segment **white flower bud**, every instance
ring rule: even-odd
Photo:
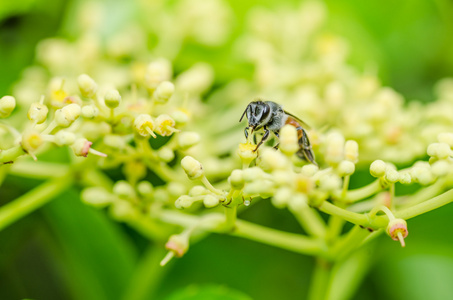
[[[344,159],[344,147],[345,143],[344,138],[341,134],[337,133],[331,133],[328,137],[327,147],[325,159],[330,164],[336,165],[337,164],[342,160]]]
[[[201,163],[192,157],[190,156],[185,156],[181,161],[181,165],[184,170],[189,178],[190,179],[194,180],[195,179],[201,178],[204,174],[203,168]]]
[[[153,185],[150,182],[146,181],[142,181],[137,184],[137,190],[140,195],[144,197],[150,198],[153,195],[154,189]]]
[[[57,110],[55,113],[55,117],[54,119],[57,125],[61,127],[68,127],[80,116],[81,112],[81,107],[77,104],[72,103],[72,104],[67,105],[62,108]]]
[[[353,140],[348,140],[347,142],[346,140],[344,153],[345,155],[345,159],[350,161],[354,163],[357,163],[358,161],[359,151],[359,147],[357,142]]]
[[[74,133],[63,130],[56,132],[54,142],[59,146],[66,146],[71,145],[75,142],[76,138],[75,134]]]
[[[121,102],[121,96],[117,90],[115,90],[111,89],[106,92],[104,96],[104,102],[106,106],[112,109],[113,109],[119,106]]]
[[[251,167],[253,168],[248,168],[244,170],[243,171],[243,178],[245,182],[250,182],[263,177],[263,170],[257,167]]]
[[[204,195],[208,194],[209,192],[204,186],[198,185],[190,189],[189,194],[189,196],[193,197],[197,196]]]
[[[399,178],[399,182],[402,184],[408,184],[412,183],[412,180],[411,175],[407,172],[402,172],[401,174],[400,172]]]
[[[185,195],[181,196],[175,201],[175,207],[179,209],[189,208],[193,203],[192,197]]]
[[[288,166],[289,162],[287,158],[279,152],[278,152],[273,149],[266,148],[263,152],[260,157],[261,159],[259,164],[262,169],[266,171],[268,171],[280,169],[284,169]]]
[[[89,76],[85,74],[83,74],[78,76],[77,81],[81,93],[84,97],[91,98],[94,96],[97,90],[97,85],[95,81]]]
[[[429,168],[422,166],[414,166],[411,171],[411,176],[414,180],[422,185],[426,185],[431,184],[434,180],[435,179]]]
[[[395,170],[388,167],[385,173],[385,178],[387,182],[392,183],[396,183],[400,178],[398,171]]]
[[[199,134],[196,132],[183,132],[178,135],[177,141],[179,148],[185,150],[199,143],[201,138]]]
[[[324,174],[319,180],[319,188],[324,191],[329,192],[333,192],[341,188],[342,182],[341,178],[334,174]]]
[[[112,196],[108,191],[103,188],[99,187],[90,187],[84,189],[81,194],[81,200],[86,204],[92,205],[92,206],[100,208],[107,206],[108,204],[112,203]]]
[[[268,197],[272,195],[274,186],[272,182],[268,180],[259,179],[249,183],[244,187],[244,194],[247,195],[253,195],[258,194],[262,197]]]
[[[175,121],[178,125],[184,125],[188,123],[190,119],[190,113],[184,109],[176,109],[171,115],[171,116]]]
[[[370,172],[373,177],[380,177],[384,176],[387,168],[387,164],[384,161],[380,160],[375,160],[370,166]]]
[[[155,132],[160,135],[163,136],[169,136],[175,132],[176,132],[180,131],[174,128],[176,124],[175,122],[169,115],[165,114],[161,114],[155,119],[156,125],[156,127]]]
[[[170,147],[162,146],[157,152],[158,158],[165,162],[169,162],[173,160],[175,157],[174,151]]]
[[[238,169],[232,171],[230,177],[229,175],[228,181],[232,188],[236,189],[240,189],[244,186],[244,182],[243,171]]]
[[[47,106],[38,102],[34,102],[36,103],[32,103],[30,107],[27,115],[28,119],[37,124],[41,124],[46,120],[48,112],[48,110]]]
[[[312,176],[317,172],[318,172],[319,168],[318,166],[311,164],[307,165],[304,165],[301,169],[301,174],[311,177]]]
[[[428,146],[427,153],[429,156],[436,157],[440,159],[444,159],[450,156],[451,154],[451,150],[449,145],[445,143],[433,143]]]
[[[149,114],[140,114],[135,118],[134,123],[134,128],[138,134],[144,137],[149,137],[150,135],[154,137],[156,137],[153,131],[155,128],[154,122]]]
[[[279,148],[284,154],[290,156],[297,152],[299,150],[298,139],[297,131],[295,127],[290,125],[286,125],[280,130],[279,135],[279,142],[280,140]]]
[[[355,165],[352,161],[346,160],[344,160],[340,162],[337,169],[339,176],[343,177],[345,176],[352,175],[355,171]]]
[[[453,133],[440,133],[438,136],[438,140],[440,143],[444,143],[448,144],[451,147],[453,147]]]
[[[162,81],[157,87],[153,95],[156,100],[160,102],[166,102],[170,99],[174,92],[175,88],[174,84],[168,81]]]
[[[293,193],[291,189],[286,187],[282,187],[284,188],[279,188],[275,193],[271,200],[272,204],[276,207],[278,208],[282,208],[286,207],[289,202],[293,197]]]
[[[216,197],[212,195],[208,195],[203,199],[203,203],[205,207],[210,208],[217,206],[219,203],[219,198]]]
[[[171,64],[168,60],[161,59],[153,62],[148,65],[145,76],[145,84],[147,88],[153,90],[163,81],[168,80],[172,77],[172,73]]]
[[[434,175],[439,177],[444,176],[450,171],[451,167],[449,162],[445,160],[440,160],[435,162],[434,162],[431,167],[431,170]]]
[[[81,112],[83,117],[87,119],[92,119],[98,116],[99,114],[99,110],[96,106],[92,105],[86,105],[82,107],[82,112]]]
[[[16,101],[14,97],[10,96],[2,96],[4,97],[0,98],[0,118],[5,118],[9,116],[14,109],[16,105]]]
[[[135,195],[135,191],[131,184],[124,180],[119,180],[121,181],[117,181],[113,187],[113,192],[116,196],[117,195],[122,198],[129,199],[134,197]]]

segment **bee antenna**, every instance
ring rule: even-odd
[[[244,111],[239,121],[240,122],[241,122],[247,111],[250,106],[250,104],[249,104]]]

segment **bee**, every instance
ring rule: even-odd
[[[260,129],[263,128],[264,134],[261,140],[257,145],[254,151],[257,151],[260,146],[268,139],[271,131],[272,131],[278,139],[279,136],[279,131],[284,125],[288,124],[296,128],[298,135],[298,139],[299,149],[296,154],[300,158],[306,160],[315,165],[317,165],[313,151],[307,134],[304,128],[309,129],[310,127],[300,119],[284,110],[282,106],[272,101],[267,101],[257,100],[249,103],[239,121],[240,123],[245,115],[248,120],[248,126],[244,129],[245,137],[248,138],[248,131],[251,127],[251,133]],[[278,143],[274,148],[278,149]]]

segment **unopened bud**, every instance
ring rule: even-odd
[[[453,133],[440,133],[438,136],[438,140],[440,143],[444,143],[448,144],[451,147],[453,147]]]
[[[2,96],[4,97],[0,98],[0,118],[5,118],[9,116],[14,109],[16,105],[16,101],[14,97],[10,96]]]
[[[433,143],[428,146],[427,153],[429,156],[436,157],[439,159],[444,159],[450,156],[452,151],[451,152],[450,146],[446,143]]]
[[[295,127],[290,125],[285,125],[280,131],[279,135],[279,139],[280,143],[279,148],[284,154],[290,156],[297,152],[299,149],[297,132]]]
[[[387,166],[385,162],[381,160],[375,160],[370,166],[370,172],[372,176],[377,178],[380,177],[384,176],[387,168]]]
[[[220,201],[219,202],[219,198],[212,195],[206,195],[203,200],[203,203],[206,208],[212,208],[218,205]]]
[[[194,180],[195,179],[201,178],[204,174],[203,168],[201,163],[192,157],[190,156],[185,156],[181,161],[181,165],[184,170],[189,178],[190,179]]]
[[[37,124],[41,124],[46,120],[48,112],[48,110],[47,106],[38,102],[34,102],[36,103],[32,103],[30,107],[27,115],[28,119]]]
[[[174,84],[168,81],[162,81],[157,87],[153,95],[156,100],[160,102],[166,102],[170,99],[174,92],[175,88]]]
[[[228,181],[233,189],[241,189],[244,185],[243,171],[238,169],[232,171],[230,177],[229,175]]]
[[[150,198],[153,194],[154,190],[153,186],[150,182],[146,181],[142,181],[137,184],[137,190],[139,194],[143,197],[145,197]]]
[[[199,143],[201,138],[199,134],[196,132],[183,132],[178,135],[177,141],[179,148],[185,150]]]
[[[71,145],[75,142],[76,138],[74,133],[63,130],[56,132],[54,142],[59,146],[64,146]]]
[[[84,97],[91,98],[94,96],[97,90],[97,85],[95,81],[89,76],[85,74],[81,74],[83,75],[78,76],[77,81],[81,93]]]
[[[157,152],[158,157],[163,161],[166,162],[171,162],[175,157],[174,150],[169,147],[163,146]]]
[[[263,169],[263,170],[268,171],[280,169],[285,169],[288,165],[289,162],[287,158],[279,152],[275,151],[274,149],[270,149],[266,148],[263,152],[260,157],[261,158],[260,165]]]
[[[395,169],[388,168],[385,173],[385,180],[390,183],[396,183],[400,178],[398,171],[394,170]]]
[[[337,169],[339,176],[343,177],[346,176],[352,175],[355,171],[355,165],[352,161],[348,160],[344,160],[340,162]]]
[[[92,142],[91,142],[84,138],[79,138],[73,143],[71,147],[73,150],[75,155],[77,156],[81,156],[85,157],[90,153],[100,156],[104,157],[108,156],[106,154],[102,153],[91,148]]]
[[[119,180],[121,181],[117,181],[113,187],[113,192],[116,196],[117,195],[122,198],[127,199],[133,198],[135,196],[135,192],[134,189],[131,184],[124,180]]]
[[[80,116],[81,112],[81,107],[77,104],[72,103],[74,104],[65,105],[63,108],[59,109],[55,112],[55,119],[54,119],[57,125],[61,127],[68,127]]]
[[[104,96],[104,102],[106,106],[112,109],[118,107],[121,102],[121,96],[117,90],[115,90],[111,89],[113,90],[108,90]]]
[[[179,235],[171,235],[169,239],[165,246],[166,249],[171,251],[178,257],[182,257],[187,251],[189,247],[189,241],[187,236],[183,234]]]
[[[357,163],[358,161],[359,151],[359,147],[357,142],[353,140],[347,140],[345,144],[344,155],[345,153],[345,159],[354,163]]]
[[[87,119],[92,119],[98,116],[99,114],[99,110],[96,106],[92,105],[86,105],[82,107],[82,111],[81,112],[83,117]]]

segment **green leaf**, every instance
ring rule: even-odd
[[[104,213],[82,204],[75,190],[70,190],[44,208],[45,215],[62,248],[63,258],[61,269],[76,299],[116,299],[125,289],[129,279],[132,275],[136,259],[136,255],[130,243],[114,223],[107,218]]]
[[[251,300],[252,298],[241,292],[221,285],[204,285],[202,286],[192,285],[185,288],[179,290],[170,295],[166,300]]]

